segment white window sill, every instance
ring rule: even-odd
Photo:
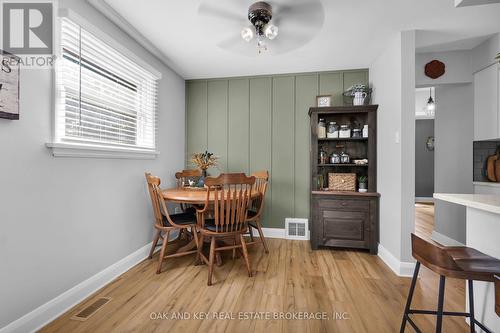
[[[116,147],[104,147],[84,144],[66,143],[59,143],[46,143],[46,146],[51,150],[54,157],[68,157],[91,158],[103,158],[126,159],[155,159],[159,154],[160,152],[143,149],[126,148]]]

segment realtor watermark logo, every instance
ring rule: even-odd
[[[47,2],[16,2],[2,1],[2,40],[3,50],[19,57],[20,67],[27,68],[41,68],[52,67],[55,59],[53,52],[53,3],[49,1]]]

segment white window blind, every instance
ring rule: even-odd
[[[157,77],[100,40],[80,26],[66,18],[61,19],[60,60],[57,67],[57,83],[56,142],[81,143],[104,147],[125,147],[155,151],[157,132]]]

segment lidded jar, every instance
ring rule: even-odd
[[[327,138],[338,138],[339,136],[339,127],[336,122],[329,122],[327,133]]]

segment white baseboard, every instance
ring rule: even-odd
[[[18,319],[0,329],[0,333],[21,333],[37,331],[101,288],[145,259],[148,255],[152,244],[150,242],[136,251],[124,258],[70,289]]]
[[[285,228],[262,228],[265,237],[267,238],[271,238],[286,239],[286,233]],[[307,230],[307,236],[306,240],[310,240],[310,232],[311,231]],[[258,236],[258,231],[254,229],[253,230],[253,234],[254,236]]]
[[[395,273],[399,276],[404,277],[412,277],[415,266],[415,262],[403,262],[399,261],[396,257],[384,247],[380,243],[378,246],[378,255],[391,269]]]
[[[418,203],[428,203],[432,202],[432,203],[434,202],[434,198],[432,197],[415,197],[415,202]]]
[[[274,238],[285,239],[285,229],[283,228],[262,228],[264,235],[267,238]],[[255,236],[259,236],[258,232],[256,229],[252,229],[253,231],[253,235]]]
[[[455,240],[445,235],[440,233],[433,230],[432,233],[431,238],[438,243],[439,243],[446,246],[467,246],[462,243]]]

